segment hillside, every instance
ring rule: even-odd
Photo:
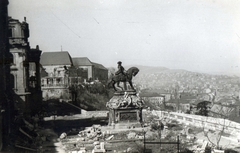
[[[131,67],[135,67],[139,68],[140,72],[138,73],[142,72],[140,73],[158,73],[163,71],[170,70],[168,68],[164,67],[159,67],[161,66],[157,67],[148,66],[136,65],[129,65],[131,66],[126,66],[125,68],[126,70]]]
[[[231,95],[235,96],[239,96],[240,86],[240,78],[235,76],[219,75],[214,75],[203,73],[192,72],[184,70],[170,70],[172,69],[162,70],[157,68],[155,69],[153,68],[148,71],[144,69],[144,70],[139,72],[137,76],[133,78],[133,82],[141,89],[149,88],[154,89],[161,89],[163,93],[164,92],[174,92],[177,88],[178,92],[188,92],[196,94],[206,93],[207,90],[213,92],[217,91],[215,92],[220,96],[225,96],[223,95],[231,96]]]

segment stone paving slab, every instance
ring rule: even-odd
[[[44,117],[44,121],[59,120],[74,120],[83,119],[98,118],[107,118],[108,111],[88,111],[83,114],[77,114],[69,116],[70,115],[60,116],[56,116]]]

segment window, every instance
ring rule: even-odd
[[[9,37],[13,37],[13,35],[12,28],[10,29],[8,29],[8,35]]]

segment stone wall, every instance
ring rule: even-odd
[[[240,124],[236,122],[231,121],[226,119],[209,117],[202,116],[189,114],[179,113],[175,112],[157,111],[152,111],[153,115],[156,115],[160,117],[161,118],[167,118],[172,120],[176,120],[187,125],[190,125],[206,129],[210,129],[215,131],[217,130],[219,131],[223,129],[224,127],[224,132],[228,133],[229,134],[237,136],[237,137],[240,141]]]

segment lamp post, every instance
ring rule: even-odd
[[[145,131],[143,127],[143,131],[142,129],[144,138],[143,142],[144,146],[143,151],[145,153]]]

